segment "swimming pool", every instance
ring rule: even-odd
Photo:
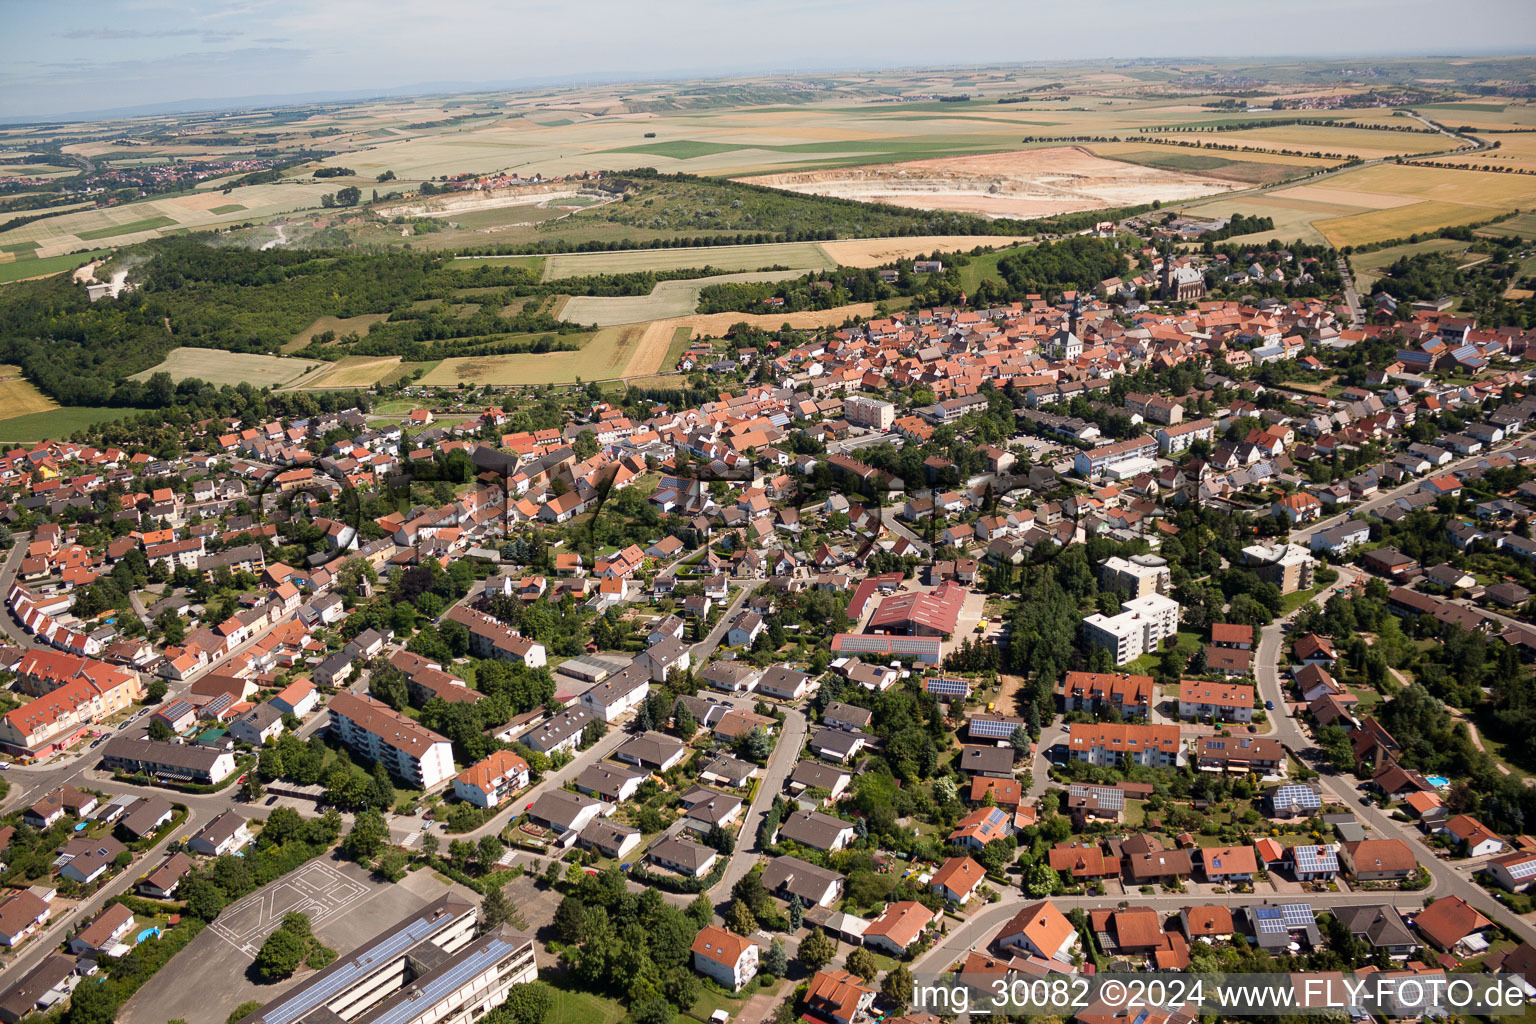
[[[1430,775],[1425,777],[1429,783],[1437,788],[1448,788],[1450,784],[1450,780],[1444,776],[1434,775]]]

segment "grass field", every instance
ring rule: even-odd
[[[77,238],[92,240],[154,230],[176,224],[175,219],[165,216],[156,216],[124,224],[113,225],[93,230],[77,232]]]
[[[561,987],[555,987],[552,992],[554,1005],[545,1024],[616,1024],[625,1017],[624,1009],[617,1001],[594,994],[569,990]]]
[[[560,313],[562,319],[575,323],[608,326],[684,316],[697,310],[701,288],[710,285],[737,282],[768,282],[799,278],[814,268],[723,275],[712,277],[658,282],[648,296],[570,296]]]
[[[39,258],[23,258],[7,263],[0,263],[0,284],[71,271],[87,263],[110,254],[110,250],[102,250]]]
[[[21,367],[8,364],[0,364],[0,420],[12,419],[17,417],[44,412],[59,408],[58,403],[38,390],[30,381],[23,377]]]
[[[1350,261],[1356,277],[1357,287],[1363,290],[1372,287],[1381,276],[1384,269],[1400,258],[1427,252],[1441,252],[1458,255],[1466,252],[1470,243],[1449,239],[1436,238],[1414,243],[1400,245],[1353,256]]]
[[[209,210],[210,213],[220,215],[234,213],[243,211],[247,208],[241,204],[232,203],[214,207]]]
[[[217,386],[247,382],[257,387],[287,385],[295,382],[309,373],[325,365],[319,362],[280,356],[230,352],[206,348],[182,347],[171,351],[162,363],[132,376],[133,380],[147,380],[155,373],[168,372],[176,382],[193,377]]]
[[[386,320],[389,314],[380,312],[379,314],[363,314],[349,318],[327,316],[319,318],[282,347],[283,353],[291,353],[300,350],[310,344],[314,337],[326,331],[334,331],[338,337],[353,333],[365,337],[372,324]]]
[[[0,441],[5,443],[64,438],[98,423],[113,421],[144,411],[136,408],[121,408],[76,406],[58,408],[0,420]]]
[[[817,242],[791,242],[762,244],[564,254],[545,257],[542,280],[551,281],[567,277],[654,270],[670,270],[709,267],[731,271],[749,271],[772,266],[783,266],[813,269],[830,269],[838,265]]]
[[[1536,238],[1536,213],[1526,212],[1502,222],[1479,229],[1474,234],[1486,237],[1494,237],[1517,236],[1528,239]]]
[[[692,328],[684,325],[675,327],[665,356],[661,364],[662,370],[669,370],[676,366],[683,353],[688,347],[692,339]]]

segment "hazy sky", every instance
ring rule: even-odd
[[[0,116],[45,115],[179,101],[353,90],[380,91],[431,83],[490,83],[584,75],[664,77],[754,71],[1153,56],[1528,52],[1536,48],[1536,3],[1531,0],[1199,0],[1090,0],[1086,3],[1009,0],[589,0],[579,3],[520,0],[133,0],[4,0],[5,30],[0,36]]]

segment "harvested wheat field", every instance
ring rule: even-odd
[[[394,372],[401,365],[401,356],[378,357],[358,356],[347,356],[331,364],[318,375],[310,377],[301,386],[307,389],[328,389],[361,388],[375,385]]]
[[[460,383],[509,387],[627,379],[648,377],[673,368],[664,364],[680,328],[688,328],[692,337],[721,337],[738,322],[773,331],[786,323],[796,329],[808,329],[839,325],[851,317],[872,317],[875,311],[872,303],[860,303],[827,310],[777,314],[748,314],[740,313],[698,314],[602,328],[587,338],[578,350],[446,358],[427,372],[420,382],[425,385],[454,385]],[[326,379],[311,386],[335,386]]]
[[[923,209],[960,211],[994,217],[1029,218],[1101,208],[1187,200],[1242,188],[1240,183],[1102,158],[1079,145],[1002,153],[932,159],[831,170],[788,173],[739,178],[744,182],[799,192]]]
[[[215,386],[236,385],[246,381],[256,387],[291,385],[325,364],[291,357],[234,352],[189,346],[173,349],[161,363],[129,378],[135,380],[147,380],[156,373],[168,372],[175,382],[195,378]]]
[[[425,374],[421,382],[427,385],[452,385],[462,382],[480,385],[517,386],[567,383],[579,379],[585,381],[618,379],[631,374],[629,367],[647,329],[646,323],[604,328],[588,336],[579,349],[538,353],[521,353],[447,358]],[[662,352],[654,357],[658,364],[665,352],[664,342]],[[654,366],[643,372],[656,372]]]
[[[59,407],[55,401],[42,393],[22,375],[21,367],[9,364],[0,364],[0,419],[10,419],[21,416],[48,411]]]
[[[1031,240],[1028,236],[1002,235],[952,235],[948,236],[917,236],[898,238],[857,239],[823,242],[820,247],[840,265],[858,268],[871,268],[883,266],[898,260],[936,253],[965,252],[978,247],[1000,248]]]
[[[772,266],[785,266],[810,270],[834,268],[836,264],[815,241],[737,245],[625,250],[551,255],[545,258],[542,280],[546,282],[566,277],[711,267],[728,271],[753,271]],[[474,264],[466,259],[463,264],[472,268]]]

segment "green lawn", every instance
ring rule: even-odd
[[[714,1011],[723,1010],[734,1020],[745,1003],[745,995],[757,992],[759,987],[755,979],[744,988],[743,995],[729,996],[713,987],[701,984],[699,997],[688,1012],[700,1020],[709,1020]]]
[[[1283,596],[1282,601],[1282,614],[1287,614],[1299,608],[1313,598],[1322,588],[1321,585],[1309,589],[1299,590]]]
[[[611,150],[608,152],[647,154],[682,160],[751,148],[745,145],[720,144],[693,140],[675,140],[670,141],[650,143]]]
[[[93,240],[153,230],[163,227],[171,226],[177,223],[174,219],[162,215],[120,225],[111,225],[101,228],[77,233],[77,237],[87,240]]]
[[[554,1006],[545,1024],[616,1024],[626,1016],[623,1007],[615,1000],[592,994],[554,987]]]
[[[67,438],[75,432],[99,423],[121,419],[145,410],[133,408],[79,406],[59,408],[0,421],[0,441],[9,442]]]
[[[242,211],[246,209],[245,205],[233,204],[226,204],[212,208],[209,212],[220,215],[238,212]]]
[[[74,269],[94,259],[108,255],[110,250],[93,251],[42,258],[19,258],[13,262],[0,263],[0,284],[8,283],[28,278],[40,277]]]
[[[667,354],[659,372],[666,372],[674,369],[691,342],[692,328],[688,326],[679,326],[674,330],[674,334],[669,346]]]
[[[1174,642],[1167,650],[1145,654],[1119,668],[1121,672],[1155,676],[1165,658],[1176,657],[1182,670],[1183,663],[1198,650],[1205,642],[1202,634],[1181,629],[1177,634]]]
[[[994,252],[972,257],[967,265],[960,268],[961,287],[968,293],[973,293],[983,280],[990,280],[996,283],[1001,283],[1002,279],[998,269],[998,262],[1005,256],[1012,252],[1014,248],[1005,248]]]

